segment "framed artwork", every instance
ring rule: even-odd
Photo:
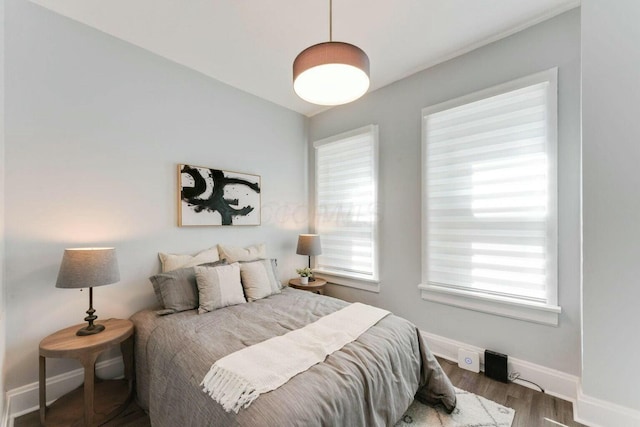
[[[183,164],[178,165],[179,207],[178,212],[179,226],[239,225],[260,225],[261,219],[261,176]]]

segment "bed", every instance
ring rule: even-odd
[[[424,344],[415,326],[406,320],[393,315],[384,318],[353,342],[327,357],[325,361],[294,377],[278,389],[263,394],[249,406],[236,413],[228,412],[201,389],[200,383],[215,361],[235,351],[300,328],[346,306],[346,302],[333,298],[285,287],[282,292],[250,303],[235,305],[203,314],[190,310],[160,317],[152,310],[143,310],[132,316],[136,331],[136,355],[137,395],[140,406],[148,412],[153,426],[375,426],[395,425],[415,397],[426,403],[444,405],[450,412],[455,406],[455,394],[452,386],[436,360]]]

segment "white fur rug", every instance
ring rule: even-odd
[[[442,407],[433,407],[422,404],[416,401],[410,406],[402,418],[395,427],[417,427],[421,426],[438,427],[511,427],[515,414],[515,410],[505,407],[487,399],[469,392],[456,388],[457,406],[451,414],[447,414]]]

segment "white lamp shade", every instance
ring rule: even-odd
[[[300,255],[314,256],[319,255],[322,253],[320,236],[316,234],[300,234],[298,239],[298,243],[296,253]]]
[[[309,102],[320,105],[339,105],[351,102],[359,98],[366,93],[369,87],[369,60],[365,52],[356,46],[341,42],[325,42],[310,47],[301,52],[295,59],[293,66],[294,90],[298,96]]]
[[[119,281],[120,277],[115,248],[73,248],[71,249],[65,249],[56,284],[57,288],[80,288],[93,287],[111,284]]]

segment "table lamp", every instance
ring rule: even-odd
[[[311,256],[321,255],[322,251],[321,246],[320,236],[316,234],[299,234],[298,241],[296,253],[300,255],[307,255],[309,258],[308,263],[308,267],[311,268]],[[313,281],[315,280],[312,276],[308,280]]]
[[[86,312],[88,316],[83,319],[88,322],[87,326],[78,330],[75,335],[83,336],[96,334],[104,330],[104,325],[93,324],[97,317],[94,313],[92,287],[112,284],[119,281],[120,277],[115,248],[73,248],[65,249],[56,284],[56,288],[89,288],[89,308]]]

